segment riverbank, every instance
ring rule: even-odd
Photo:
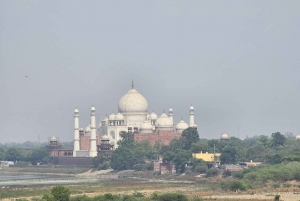
[[[155,192],[161,193],[170,192],[179,192],[191,197],[201,197],[205,200],[273,200],[275,195],[280,195],[282,200],[288,201],[297,200],[300,196],[300,186],[298,181],[291,181],[283,183],[280,188],[271,183],[262,188],[256,189],[250,189],[246,191],[240,191],[234,192],[229,190],[225,191],[220,188],[220,182],[229,182],[233,178],[223,178],[219,177],[207,178],[202,178],[192,174],[186,175],[174,175],[168,174],[162,175],[158,175],[154,172],[138,172],[130,170],[116,172],[112,170],[101,170],[97,171],[89,170],[85,172],[73,174],[47,172],[42,174],[38,173],[28,172],[24,173],[22,169],[17,172],[15,168],[14,171],[1,172],[0,177],[3,176],[0,180],[0,198],[5,199],[13,200],[17,198],[41,198],[45,193],[49,193],[52,187],[58,185],[63,185],[67,187],[71,190],[72,196],[81,195],[86,195],[91,197],[107,193],[118,194],[124,194],[129,195],[136,192],[139,192],[149,196]],[[10,175],[13,178],[7,179]],[[23,180],[20,176],[24,176]]]

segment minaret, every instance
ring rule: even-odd
[[[91,126],[90,143],[90,157],[94,157],[97,156],[97,152],[96,139],[96,124],[95,113],[95,109],[93,106],[91,109]]]
[[[194,108],[191,104],[190,111],[190,127],[194,127],[195,123],[194,125]]]
[[[79,112],[77,108],[76,108],[74,112],[74,144],[73,157],[76,157],[76,152],[79,151],[80,148],[79,143]]]
[[[171,119],[172,123],[173,124],[174,124],[173,121],[173,110],[170,106],[169,113],[169,118]]]

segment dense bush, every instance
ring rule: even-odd
[[[69,201],[70,197],[70,191],[67,187],[61,186],[56,186],[51,189],[51,193],[53,196],[55,201]],[[49,201],[48,199],[47,201]]]
[[[154,193],[151,198],[152,200],[159,201],[188,201],[188,199],[185,195],[178,193],[166,193],[159,195],[155,193]]]
[[[218,173],[218,169],[209,169],[206,173],[206,177],[212,177],[217,175]]]
[[[208,169],[207,165],[205,164],[200,164],[196,166],[194,170],[194,172],[201,173],[206,173]]]
[[[246,186],[243,182],[238,180],[233,180],[235,181],[231,181],[229,184],[229,187],[231,191],[244,190],[246,190]]]
[[[71,197],[70,201],[92,201],[93,199],[88,197],[85,195],[81,195],[79,196]]]

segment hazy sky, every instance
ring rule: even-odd
[[[195,123],[202,138],[219,138],[224,131],[231,136],[237,136],[239,127],[240,138],[257,135],[270,135],[274,132],[292,132],[300,135],[300,1],[240,1],[185,1],[168,0],[150,1],[110,1],[43,1],[33,0],[22,1],[0,0],[0,142],[12,142],[37,141],[39,135],[42,142],[52,135],[57,136],[63,141],[73,141],[74,125],[73,113],[76,106],[80,111],[80,126],[85,128],[90,123],[90,108],[94,105],[96,109],[96,120],[98,125],[101,116],[117,111],[118,100],[131,88],[131,80],[134,79],[135,87],[148,101],[149,113],[153,110],[159,115],[172,106],[176,124],[182,118],[189,122],[189,108],[192,103],[195,108]]]

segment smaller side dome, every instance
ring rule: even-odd
[[[140,127],[140,132],[143,133],[152,133],[153,127],[149,121],[144,121]]]
[[[170,106],[169,111],[169,112],[173,112],[173,110]]]
[[[91,131],[90,124],[85,128],[85,133],[86,133]]]
[[[102,137],[103,140],[108,140],[109,138],[107,134],[104,134]]]
[[[194,110],[194,108],[191,104],[190,109],[190,110]]]
[[[111,115],[110,114],[108,119],[111,120],[115,120],[115,116],[116,116],[113,112]]]
[[[229,136],[225,133],[222,134],[220,139],[223,140],[229,140]]]
[[[57,141],[57,138],[54,136],[53,135],[50,139],[50,141]]]
[[[164,113],[155,121],[155,127],[161,129],[159,130],[172,131],[173,129],[173,123],[170,117]]]
[[[150,114],[151,120],[155,121],[156,119],[157,121],[158,116],[153,112]]]
[[[92,106],[91,111],[95,111],[95,107],[93,107]]]
[[[77,108],[74,110],[74,113],[78,113],[79,112]]]
[[[182,120],[176,125],[176,129],[179,129],[184,130],[188,128],[189,127],[187,123],[186,123]]]
[[[124,117],[121,113],[117,113],[119,114],[115,115],[115,120],[124,120]]]
[[[83,128],[79,128],[79,131],[83,131]]]
[[[103,121],[108,122],[108,118],[106,116],[103,120]]]
[[[300,140],[300,135],[298,135],[294,138],[296,138],[296,140]]]

